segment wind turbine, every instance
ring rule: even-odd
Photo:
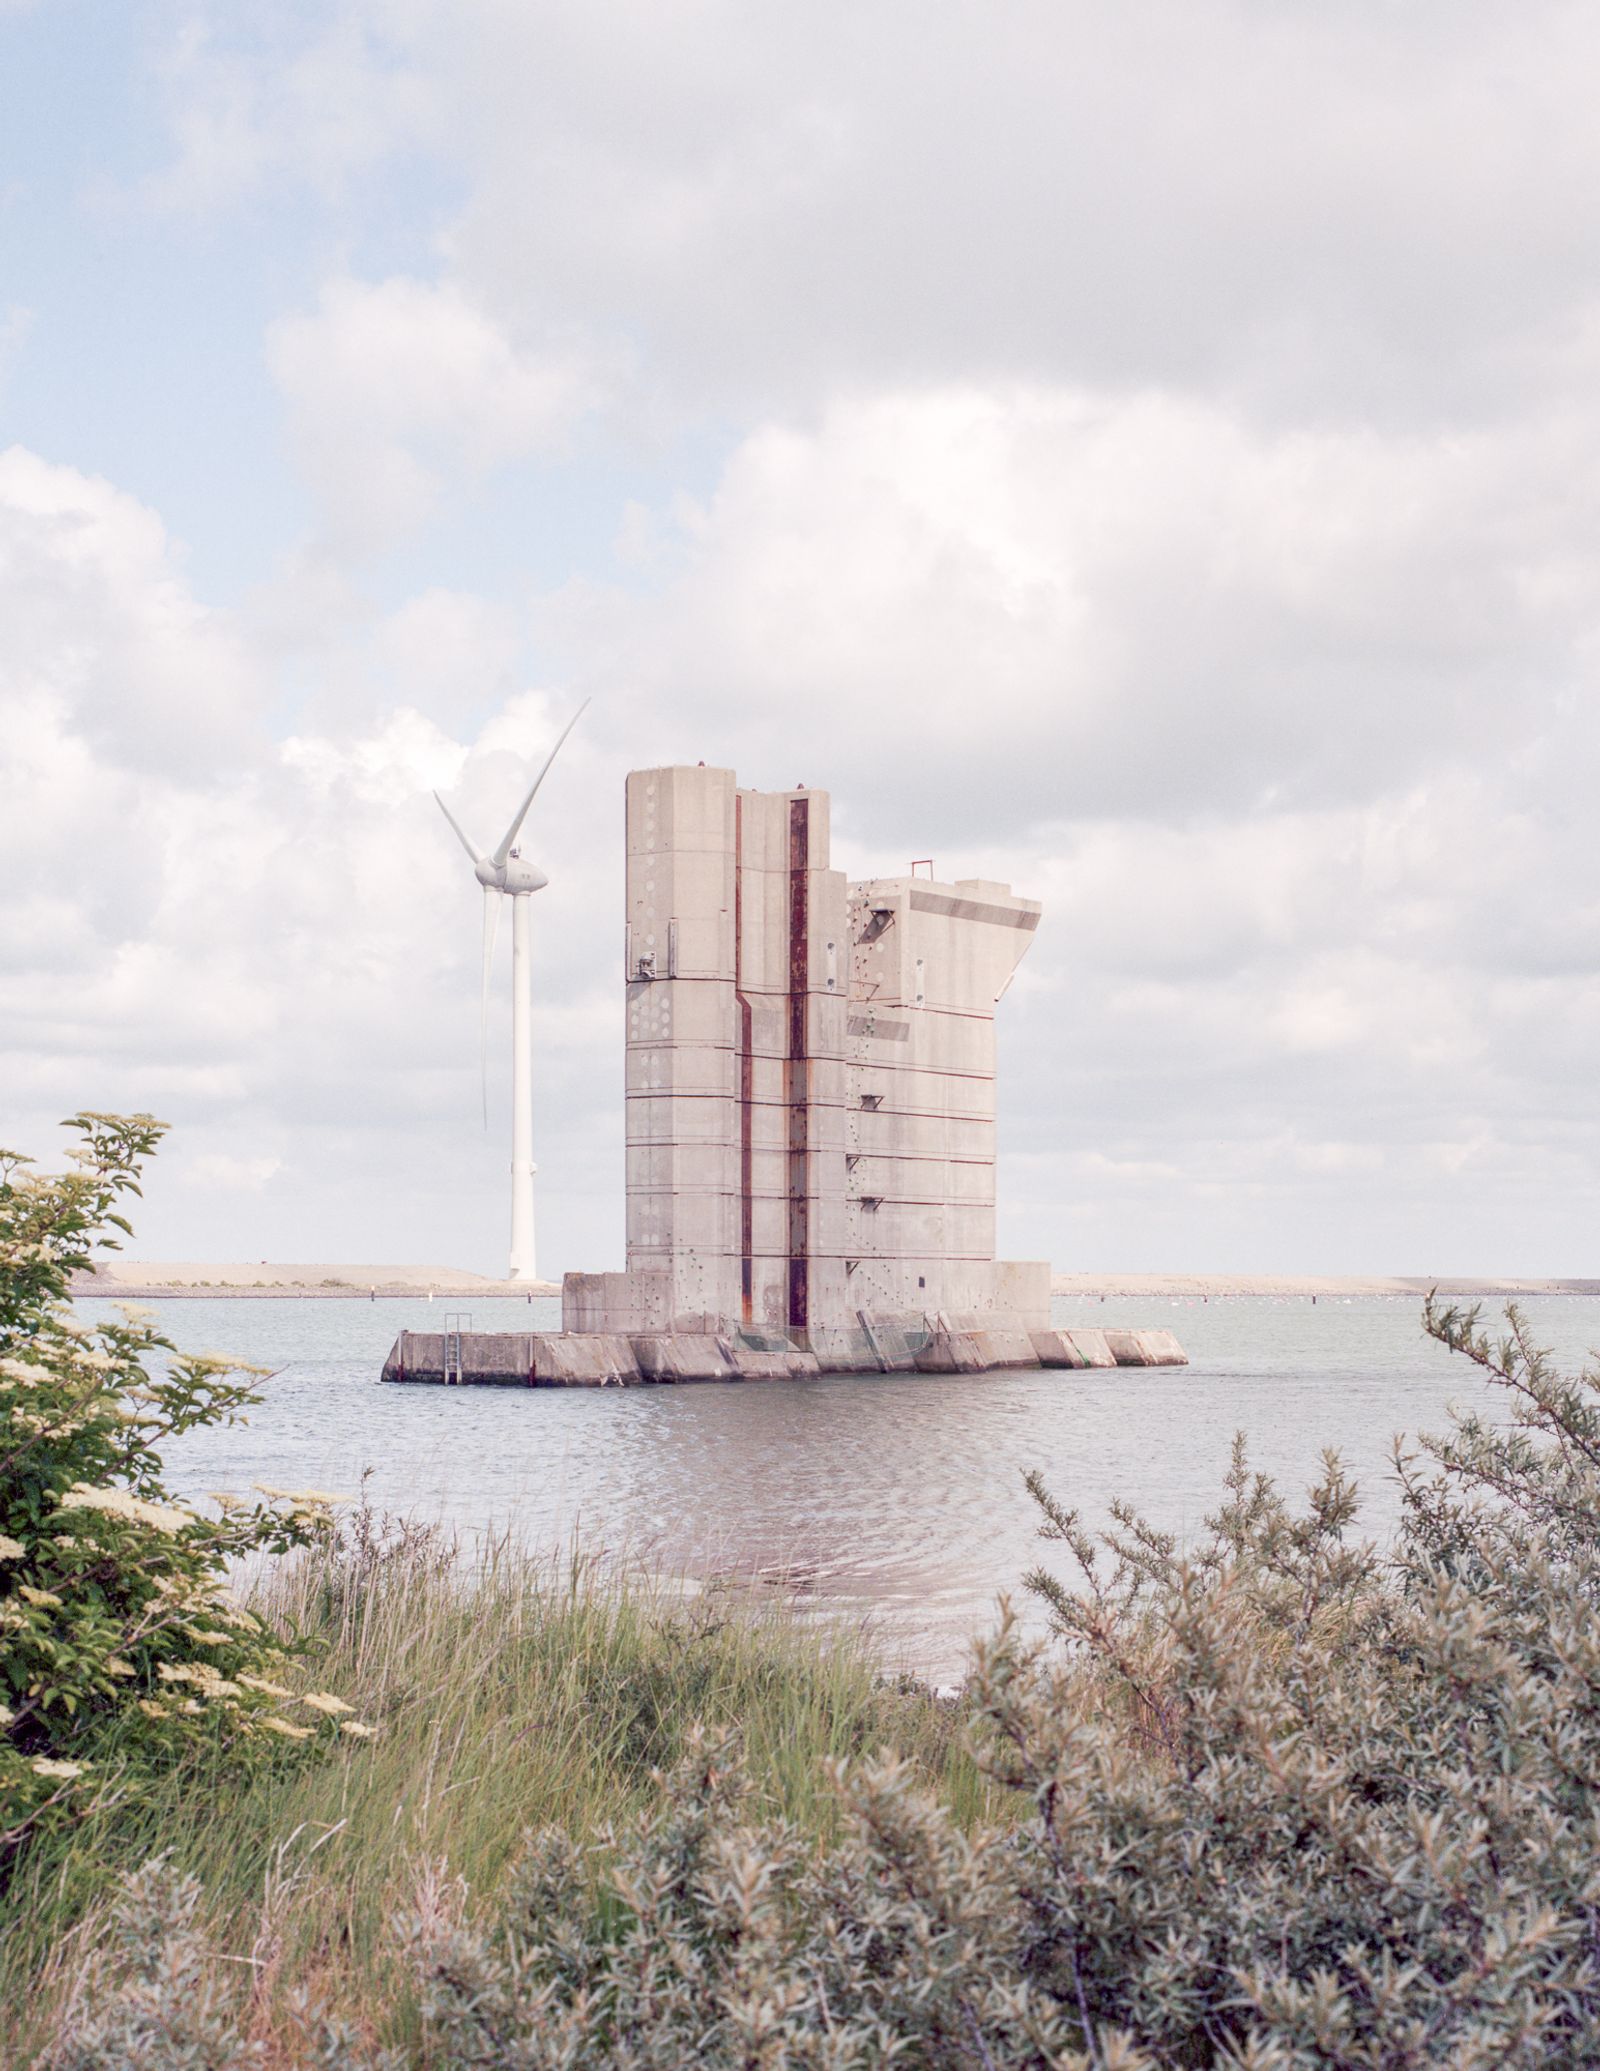
[[[501,898],[512,900],[513,992],[512,1212],[509,1276],[513,1282],[536,1279],[533,1187],[531,1052],[530,1044],[531,1000],[529,897],[549,883],[548,878],[513,845],[536,795],[564,741],[588,704],[586,698],[562,731],[495,851],[487,856],[475,847],[438,793],[433,795],[473,863],[475,876],[484,889],[481,1031],[484,1120],[487,1129],[487,1028],[489,985]]]

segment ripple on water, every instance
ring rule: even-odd
[[[870,1616],[888,1652],[939,1681],[959,1676],[970,1641],[1042,1553],[1020,1477],[1032,1466],[1093,1525],[1124,1495],[1161,1528],[1186,1535],[1214,1508],[1235,1430],[1249,1434],[1253,1463],[1298,1490],[1317,1473],[1322,1448],[1337,1447],[1362,1485],[1361,1528],[1377,1535],[1391,1528],[1398,1510],[1387,1464],[1393,1435],[1441,1428],[1450,1403],[1483,1399],[1476,1373],[1422,1337],[1418,1303],[1402,1297],[1325,1302],[1264,1298],[1119,1304],[1058,1298],[1057,1321],[1170,1324],[1191,1352],[1188,1369],[825,1378],[781,1383],[567,1391],[379,1385],[375,1376],[398,1329],[439,1326],[438,1304],[243,1298],[156,1303],[165,1332],[186,1349],[220,1347],[277,1369],[248,1427],[194,1434],[169,1451],[173,1484],[187,1494],[253,1483],[355,1490],[365,1470],[374,1504],[478,1528],[510,1528],[534,1546],[582,1541],[697,1575],[730,1569],[782,1577],[804,1605]],[[1600,1337],[1600,1300],[1544,1296],[1526,1303],[1542,1339],[1575,1364]],[[559,1327],[555,1302],[476,1302],[478,1328]]]

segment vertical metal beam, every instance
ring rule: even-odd
[[[809,798],[793,798],[789,807],[789,980],[787,1053],[785,1063],[785,1102],[788,1121],[788,1324],[793,1331],[808,1329],[808,1174],[810,1077],[807,1034],[809,975]]]

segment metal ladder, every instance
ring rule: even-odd
[[[450,1312],[444,1318],[443,1349],[443,1380],[445,1385],[461,1385],[464,1378],[462,1343],[463,1334],[471,1334],[473,1326],[471,1313],[466,1312]]]

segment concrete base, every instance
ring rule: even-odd
[[[584,1337],[546,1332],[529,1333],[534,1384],[550,1386],[584,1386],[633,1383],[638,1377],[638,1364],[630,1340],[624,1336],[599,1334]],[[466,1365],[466,1346],[471,1340],[463,1340],[463,1361]]]
[[[943,1333],[933,1339],[915,1355],[915,1367],[920,1372],[930,1374],[975,1373],[984,1371],[984,1363],[977,1341],[967,1333]]]
[[[1043,1368],[1080,1370],[1088,1367],[1089,1361],[1075,1346],[1069,1332],[1049,1330],[1031,1332],[1031,1340],[1038,1364]]]
[[[1162,1366],[1182,1366],[1188,1364],[1187,1356],[1175,1334],[1168,1330],[1160,1329],[1139,1332],[1135,1334],[1145,1355],[1144,1364]]]
[[[695,1334],[659,1335],[653,1336],[641,1334],[632,1339],[640,1380],[650,1382],[670,1382],[705,1380],[731,1380],[739,1377],[737,1364],[731,1353],[716,1338]]]
[[[737,1337],[705,1333],[479,1333],[401,1332],[381,1371],[383,1381],[532,1387],[667,1384],[696,1381],[781,1380],[830,1373],[971,1374],[1037,1368],[1074,1369],[1187,1364],[1182,1348],[1170,1331],[1033,1331],[1004,1327],[973,1327],[976,1318],[862,1317],[857,1328],[816,1329],[805,1347],[775,1335],[753,1344]]]

